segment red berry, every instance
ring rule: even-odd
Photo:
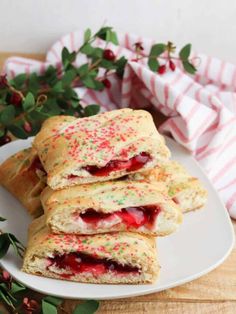
[[[24,130],[28,133],[30,133],[32,131],[32,127],[30,123],[26,121],[25,122],[23,126]]]
[[[113,51],[109,49],[105,49],[103,53],[103,58],[107,60],[112,61],[115,59],[115,55]]]
[[[10,103],[16,106],[20,106],[22,101],[22,98],[20,94],[16,92],[15,92],[11,95],[10,99]]]
[[[175,63],[171,60],[169,60],[169,66],[172,71],[175,71],[176,67]]]
[[[166,71],[166,65],[161,65],[158,69],[158,73],[160,74],[164,74]]]
[[[8,273],[10,272],[8,272],[4,270],[3,269],[2,276],[5,281],[9,281],[11,278],[10,274]]]
[[[111,83],[108,79],[104,79],[102,82],[106,88],[110,88],[111,87]]]
[[[2,146],[10,142],[11,142],[11,138],[8,136],[6,135],[0,138],[0,146]]]
[[[38,302],[32,299],[31,300],[26,297],[23,300],[22,305],[25,314],[31,314],[39,309],[39,305]]]
[[[6,76],[7,75],[1,75],[0,78],[0,88],[4,88],[8,86],[8,82]]]

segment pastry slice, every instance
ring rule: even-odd
[[[159,266],[157,260],[155,239],[146,237],[135,233],[116,233],[97,235],[77,236],[79,235],[57,235],[49,232],[49,230],[44,224],[44,216],[34,220],[30,227],[28,245],[23,263],[23,271],[31,274],[60,279],[88,283],[130,284],[149,283],[154,282],[159,272]]]
[[[168,194],[180,207],[184,213],[201,208],[206,204],[207,198],[207,192],[201,183],[197,178],[191,176],[188,172],[181,164],[176,161],[171,160],[163,164],[159,167],[149,170],[145,172],[133,174],[128,177],[129,180],[137,180],[143,182],[148,182],[153,184],[158,183],[158,185],[162,182],[167,188]]]
[[[115,181],[113,182],[103,182],[72,187],[58,191],[54,191],[48,187],[42,193],[41,198],[45,214],[47,226],[55,233],[91,234],[122,231],[129,231],[161,236],[167,235],[175,231],[182,221],[182,214],[178,205],[162,193],[165,189],[164,184],[156,185],[140,182]]]
[[[40,216],[43,212],[40,200],[40,195],[42,191],[45,187],[46,183],[42,181],[39,177],[43,172],[41,168],[40,162],[38,158],[35,150],[29,148],[21,151],[13,155],[0,165],[0,184],[2,185],[21,202],[26,209],[27,209],[31,216],[36,217]]]
[[[67,123],[55,127],[53,131],[48,125],[50,125],[50,120],[46,121],[41,130],[36,137],[33,145],[36,149],[43,166],[48,175],[47,180],[48,185],[53,189],[59,189],[70,186],[101,181],[106,181],[124,176],[130,173],[152,168],[162,162],[168,160],[170,153],[166,146],[163,138],[156,129],[152,117],[148,112],[142,110],[122,109],[100,114],[92,117],[76,119]],[[51,134],[50,138],[47,134]]]

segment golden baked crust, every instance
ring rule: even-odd
[[[168,191],[168,195],[178,204],[184,213],[190,211],[195,210],[201,208],[206,204],[207,198],[207,192],[200,181],[196,178],[191,176],[185,168],[181,164],[176,161],[171,160],[164,163],[159,167],[140,173],[130,174],[127,179],[148,182],[153,184],[157,183],[159,184],[162,182],[166,187]]]
[[[130,231],[144,233],[151,235],[163,236],[175,232],[182,221],[182,214],[178,205],[167,196],[162,193],[167,191],[163,184],[152,184],[144,182],[126,181],[107,181],[70,187],[66,189],[55,191],[48,187],[42,193],[41,198],[46,218],[46,223],[51,229],[55,233],[92,234],[119,231]],[[80,215],[91,209],[101,214],[112,214],[95,223],[88,223],[82,219]],[[138,225],[140,220],[145,219],[142,212],[137,212],[133,207],[154,206],[161,212],[156,213],[147,211],[147,215],[154,214],[144,222],[146,223]],[[124,208],[131,208],[131,216],[128,217],[128,222],[119,215]],[[130,222],[130,218],[135,220]]]
[[[62,115],[58,116],[55,116],[51,117],[44,121],[44,122],[39,133],[37,135],[37,139],[36,137],[35,142],[38,145],[47,139],[55,134],[57,134],[58,129],[60,129],[67,125],[68,124],[76,120],[76,118],[72,116],[67,116]]]
[[[46,123],[36,137],[33,144],[48,175],[47,183],[53,189],[60,189],[72,185],[102,181],[106,181],[120,177],[130,173],[125,170],[112,171],[109,175],[103,176],[94,176],[84,167],[89,166],[104,167],[109,162],[113,160],[127,160],[143,152],[148,153],[151,157],[151,161],[147,162],[140,171],[151,168],[168,159],[171,154],[165,144],[164,139],[158,132],[155,127],[154,123],[150,114],[143,110],[122,109],[108,112],[87,118],[77,119],[73,121],[56,128],[50,137],[42,140],[42,132],[48,132]]]
[[[37,156],[36,151],[30,148],[21,151],[8,158],[7,160],[0,165],[0,184],[2,185],[19,200],[28,211],[32,217],[37,217],[44,213],[43,212],[40,200],[40,195],[46,184],[40,180],[34,169],[31,168],[32,164]]]
[[[34,220],[29,229],[29,237],[27,250],[24,259],[22,271],[29,273],[49,277],[69,280],[81,282],[100,283],[149,283],[155,280],[159,272],[159,267],[156,254],[156,244],[154,238],[149,238],[139,234],[124,232],[89,236],[63,235],[51,234],[44,224],[44,216]],[[48,259],[56,255],[68,254],[74,252],[78,252],[102,259],[108,259],[123,265],[127,265],[140,268],[139,274],[131,274],[119,276],[116,272],[109,271],[98,276],[88,272],[84,272],[63,277],[59,274],[65,273],[65,269],[61,270],[49,266]]]

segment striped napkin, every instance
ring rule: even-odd
[[[77,90],[84,104],[97,103],[101,105],[103,110],[109,110],[126,107],[139,108],[147,108],[152,105],[169,118],[159,129],[163,133],[170,134],[175,140],[188,149],[205,170],[214,186],[218,191],[231,216],[236,219],[236,65],[212,57],[197,53],[193,57],[199,62],[197,74],[193,76],[184,72],[178,62],[175,72],[169,71],[163,75],[156,74],[149,70],[146,59],[135,62],[134,43],[142,42],[144,56],[148,54],[155,41],[128,34],[118,34],[119,46],[109,44],[107,48],[112,50],[118,58],[123,55],[129,60],[126,66],[122,81],[114,74],[108,76],[112,86],[101,91],[97,91],[81,88]],[[52,64],[61,69],[60,57],[61,51],[65,45],[70,51],[78,50],[83,41],[83,32],[77,31],[63,37],[55,43],[47,53],[45,62],[17,57],[10,57],[5,64],[5,71],[10,78],[21,72],[35,72],[43,73],[48,65]],[[76,65],[80,65],[87,61],[84,55],[76,57]],[[100,39],[96,39],[94,46],[104,48],[106,43]]]

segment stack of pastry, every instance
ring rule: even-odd
[[[157,132],[151,116],[148,112],[141,110],[121,109],[86,118],[79,119],[63,116],[50,118],[43,125],[33,143],[33,148],[25,150],[13,156],[3,163],[0,168],[0,182],[23,203],[34,217],[39,216],[43,207],[43,215],[33,221],[29,229],[29,239],[23,265],[23,271],[44,276],[81,282],[102,283],[150,283],[156,280],[159,270],[159,264],[157,258],[155,237],[168,235],[176,230],[182,221],[182,212],[184,212],[202,207],[206,200],[206,192],[197,179],[190,176],[183,167],[170,159],[170,153],[161,135]],[[21,184],[21,189],[16,188]]]

